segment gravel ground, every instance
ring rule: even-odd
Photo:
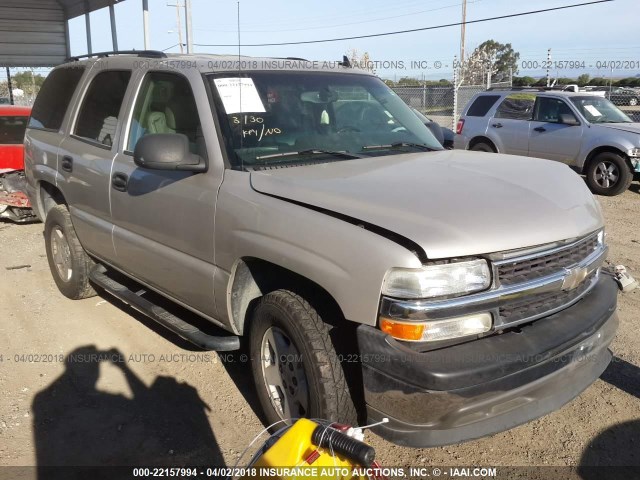
[[[58,463],[72,465],[149,463],[158,464],[234,464],[238,455],[263,427],[257,415],[249,371],[241,361],[225,362],[214,353],[196,351],[127,307],[105,296],[73,302],[60,295],[51,277],[45,254],[41,224],[21,225],[0,222],[0,392],[0,465],[30,465]],[[511,466],[640,465],[640,288],[619,296],[620,329],[612,347],[616,359],[598,382],[561,410],[512,430],[469,443],[430,449],[412,449],[394,446],[370,433],[366,436],[375,447],[382,465],[467,466]],[[635,183],[627,193],[613,198],[600,197],[606,220],[611,262],[626,265],[630,272],[640,278],[640,230],[637,225],[640,190]],[[79,361],[89,355],[101,353],[107,359],[96,363]],[[61,358],[74,352],[78,361],[65,365]],[[6,270],[23,264],[29,267]]]

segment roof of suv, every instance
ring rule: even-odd
[[[246,70],[261,70],[284,71],[298,70],[305,71],[338,71],[342,73],[364,74],[371,75],[371,72],[352,67],[344,66],[341,60],[310,60],[293,57],[280,58],[276,57],[258,57],[218,54],[175,54],[151,51],[140,51],[139,55],[134,52],[97,54],[93,57],[85,59],[72,58],[65,65],[72,65],[91,64],[102,61],[113,61],[121,66],[138,62],[146,64],[146,68],[163,67],[169,66],[179,70],[189,68],[196,68],[203,73]]]
[[[488,90],[477,94],[477,96],[486,95],[492,95],[507,96],[511,94],[516,94],[523,93],[535,95],[547,95],[567,97],[597,96],[599,96],[594,92],[576,92],[557,90],[522,89],[513,89],[511,90]]]

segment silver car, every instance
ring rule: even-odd
[[[602,214],[594,197],[574,171],[555,162],[443,149],[423,122],[380,78],[345,66],[282,59],[209,56],[167,56],[160,52],[138,52],[66,63],[47,76],[34,106],[25,139],[25,166],[31,203],[44,223],[45,247],[53,279],[63,295],[73,299],[90,297],[100,287],[201,348],[220,351],[247,348],[250,359],[247,365],[268,424],[304,416],[346,422],[390,420],[375,427],[383,437],[404,445],[429,446],[460,442],[507,429],[562,407],[597,379],[611,361],[608,347],[617,329],[617,288],[611,277],[599,271],[607,255]]]
[[[633,180],[634,174],[640,172],[640,123],[635,123],[609,100],[593,94],[554,91],[518,90],[496,91],[490,90],[476,95],[465,108],[457,124],[457,134],[454,141],[455,148],[536,157],[554,160],[567,164],[578,172],[586,175],[587,183],[593,192],[602,195],[616,195],[626,191]]]

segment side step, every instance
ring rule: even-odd
[[[231,351],[240,349],[240,340],[238,336],[213,336],[206,334],[193,325],[186,322],[141,296],[144,292],[138,294],[106,275],[106,268],[98,264],[90,273],[90,279],[109,293],[178,335],[193,344],[205,350],[218,351]]]

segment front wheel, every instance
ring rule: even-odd
[[[288,290],[278,290],[263,296],[253,313],[250,329],[250,351],[252,372],[260,403],[269,426],[279,421],[300,418],[319,418],[354,425],[357,421],[356,411],[346,382],[341,364],[329,336],[329,327],[310,304],[300,296]]]
[[[633,179],[633,174],[624,157],[613,152],[604,152],[599,154],[591,161],[587,170],[587,183],[593,193],[606,196],[612,196],[620,194],[627,190]]]
[[[48,212],[45,223],[45,246],[48,261],[53,278],[60,291],[67,297],[73,299],[87,298],[97,294],[89,282],[89,273],[94,264],[80,243],[75,232],[68,209],[65,205],[57,205]]]

